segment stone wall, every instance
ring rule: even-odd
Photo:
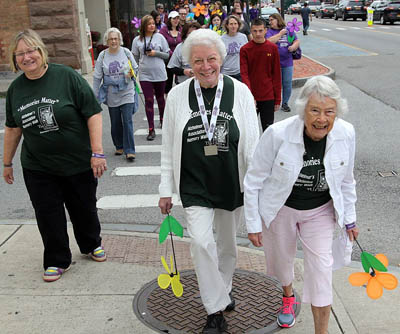
[[[1,0],[0,3],[0,71],[6,71],[10,70],[9,63],[9,46],[10,42],[18,32],[25,29],[30,27],[30,20],[28,4],[28,0]]]
[[[77,69],[81,68],[80,56],[81,48],[79,29],[78,14],[76,4],[76,0],[28,0],[29,6],[31,24],[31,28],[38,32],[42,38],[48,49],[51,62],[65,64]]]

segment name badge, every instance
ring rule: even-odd
[[[217,145],[207,145],[205,146],[204,147],[204,152],[205,156],[214,156],[218,155]]]

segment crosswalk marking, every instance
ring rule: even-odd
[[[154,120],[159,121],[160,120],[159,115],[154,115]],[[146,121],[147,121],[147,117],[144,117],[143,120]]]
[[[389,27],[379,26],[380,29],[384,29],[388,30],[392,29]]]
[[[135,146],[135,152],[138,153],[156,152],[161,152],[162,145],[139,145],[139,146]]]
[[[97,208],[105,210],[110,209],[128,209],[137,208],[154,207],[158,207],[159,194],[141,194],[139,195],[119,195],[105,196],[101,198],[97,201]],[[181,200],[179,202],[176,194],[173,194],[173,199],[174,206],[182,206]]]
[[[322,29],[322,30],[327,31],[333,31],[331,29],[323,28]]]
[[[334,29],[345,31],[343,30],[347,30],[347,28],[344,28],[338,27]]]
[[[144,166],[142,167],[118,167],[113,170],[112,175],[119,176],[135,176],[156,175],[160,175],[160,166]]]
[[[134,135],[147,135],[149,134],[149,130],[147,129],[139,129],[135,131]],[[155,129],[156,135],[162,135],[162,129],[157,128]]]
[[[4,133],[5,130],[0,129],[0,133]]]
[[[357,30],[361,30],[361,28],[357,27],[350,27],[353,29]]]

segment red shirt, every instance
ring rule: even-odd
[[[240,50],[240,71],[242,80],[250,89],[256,101],[263,101],[274,100],[274,105],[280,105],[281,101],[281,71],[279,53],[276,45],[266,40],[264,43],[256,43],[252,40],[243,46]]]

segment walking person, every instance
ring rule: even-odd
[[[93,88],[95,95],[100,103],[105,103],[108,107],[111,124],[111,134],[113,143],[115,147],[115,155],[125,155],[128,162],[133,162],[135,159],[135,149],[134,136],[133,115],[137,110],[139,97],[135,90],[135,83],[131,69],[137,70],[137,64],[130,50],[123,47],[122,34],[117,28],[109,28],[104,35],[104,44],[108,45],[108,49],[104,50],[100,53],[96,62],[95,71],[93,78]]]
[[[161,34],[157,32],[154,19],[151,15],[146,15],[141,19],[140,34],[134,40],[132,44],[132,52],[139,66],[139,77],[140,83],[145,99],[145,108],[149,129],[147,140],[151,141],[155,139],[154,110],[154,94],[155,94],[159,111],[160,121],[160,127],[162,127],[164,109],[165,107],[165,100],[164,96],[167,77],[165,62],[169,57],[169,47],[167,41]]]
[[[224,22],[224,28],[227,33],[221,37],[226,49],[227,54],[221,69],[221,73],[231,76],[240,81],[241,81],[240,70],[240,48],[248,42],[247,36],[239,32],[238,32],[241,26],[241,21],[238,17],[234,15],[230,15]]]
[[[290,44],[288,38],[289,33],[286,29],[286,24],[280,14],[276,13],[269,16],[270,27],[267,32],[266,36],[267,40],[277,45],[279,54],[281,68],[282,88],[282,103],[281,110],[285,112],[290,112],[291,110],[288,104],[291,95],[292,89],[293,67],[293,57],[292,52],[296,51],[300,44],[294,31],[293,33],[294,37],[294,41]]]
[[[258,125],[253,98],[248,88],[240,82],[220,73],[220,67],[226,54],[225,47],[217,33],[209,29],[200,29],[192,32],[183,44],[182,54],[193,70],[195,77],[185,81],[171,90],[167,101],[162,140],[160,197],[159,204],[162,214],[170,213],[172,206],[172,194],[175,188],[181,198],[187,223],[187,229],[191,239],[191,253],[198,281],[201,299],[208,315],[202,333],[223,333],[228,326],[222,312],[234,310],[235,302],[232,290],[232,279],[237,261],[236,230],[240,221],[243,202],[242,181],[259,136]],[[215,224],[216,240],[213,235],[213,224]]]
[[[303,35],[308,35],[308,32],[307,32],[310,25],[310,21],[312,21],[312,13],[309,7],[308,6],[308,2],[304,2],[304,6],[301,8],[300,13],[303,23]]]
[[[264,247],[266,259],[267,275],[277,277],[283,288],[282,306],[276,320],[280,327],[292,327],[295,323],[296,298],[293,293],[292,283],[294,278],[294,260],[296,252],[296,238],[300,239],[304,254],[304,281],[302,302],[311,304],[316,334],[328,334],[328,325],[332,301],[332,244],[333,234],[336,226],[346,230],[350,242],[358,236],[355,206],[356,199],[355,180],[353,175],[355,151],[355,133],[352,125],[341,119],[342,115],[347,111],[347,103],[341,96],[341,92],[333,80],[324,76],[315,76],[308,80],[302,89],[296,102],[299,114],[274,124],[264,132],[254,154],[252,162],[244,180],[245,192],[245,214],[248,237],[255,247]]]
[[[168,20],[166,26],[161,29],[159,33],[163,35],[167,42],[169,47],[169,57],[166,63],[167,64],[175,49],[178,44],[182,42],[181,35],[181,29],[179,25],[179,14],[175,11],[171,11],[168,16]],[[165,95],[167,96],[173,85],[174,75],[168,67],[166,68],[167,74],[167,78],[165,90]]]
[[[70,267],[72,260],[67,229],[66,208],[71,221],[76,241],[82,254],[87,254],[95,261],[101,262],[106,260],[106,255],[101,243],[101,229],[96,206],[96,192],[98,180],[107,169],[102,143],[102,122],[101,109],[92,90],[86,81],[75,71],[69,67],[48,62],[48,52],[40,36],[34,30],[28,29],[17,34],[10,46],[10,66],[15,73],[19,70],[24,72],[12,82],[7,92],[6,101],[6,123],[4,137],[3,166],[3,177],[6,183],[12,185],[14,181],[13,159],[22,137],[21,162],[25,184],[34,209],[37,223],[44,247],[43,264],[44,269],[43,280],[49,283],[58,280]]]
[[[240,50],[240,72],[242,80],[249,88],[253,94],[257,107],[257,112],[260,116],[262,128],[264,132],[269,125],[273,124],[274,120],[274,112],[279,110],[281,101],[281,74],[279,54],[277,46],[265,39],[266,31],[265,21],[261,19],[257,19],[252,22],[251,32],[253,36],[252,40],[243,46]]]

